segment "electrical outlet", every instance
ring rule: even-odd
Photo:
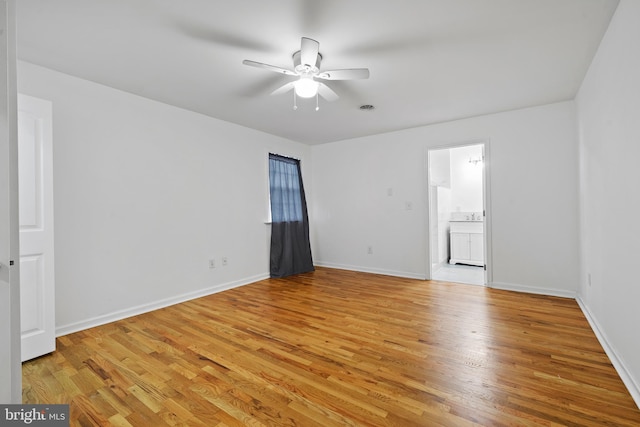
[[[209,267],[210,269],[214,269],[215,267],[215,259],[211,258],[213,259],[209,259]]]
[[[223,266],[227,266],[228,262],[227,257],[222,257],[222,264]]]
[[[373,248],[370,244],[367,248],[367,254],[372,255],[373,253]]]

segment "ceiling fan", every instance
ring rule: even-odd
[[[343,69],[324,71],[320,71],[322,56],[319,52],[319,42],[310,38],[302,37],[300,50],[295,52],[292,57],[294,65],[293,70],[283,68],[249,60],[244,60],[242,64],[272,71],[290,76],[295,76],[299,79],[287,83],[270,93],[275,96],[294,89],[294,109],[296,109],[296,97],[309,98],[316,97],[316,110],[318,110],[317,97],[321,96],[328,101],[335,101],[340,97],[328,86],[319,80],[342,80],[365,79],[369,78],[369,70],[365,68]]]

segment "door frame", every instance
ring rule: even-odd
[[[0,170],[3,175],[0,179],[0,218],[0,233],[1,237],[0,258],[0,336],[1,347],[0,352],[0,403],[20,404],[22,400],[22,376],[20,358],[21,354],[20,301],[20,292],[19,263],[15,262],[19,256],[18,211],[18,182],[17,99],[16,54],[15,46],[16,34],[15,15],[15,0],[0,0],[0,28],[5,31],[0,31],[0,98],[3,102],[0,106]]]
[[[484,245],[485,265],[484,278],[485,286],[492,287],[493,281],[492,236],[491,193],[490,177],[491,173],[490,138],[484,138],[480,139],[474,139],[444,143],[426,147],[425,168],[426,173],[425,180],[427,205],[425,227],[426,242],[425,246],[426,250],[426,280],[432,280],[432,259],[431,236],[431,206],[433,197],[430,180],[430,152],[438,150],[457,148],[476,145],[481,145],[483,148],[483,195],[484,219]]]

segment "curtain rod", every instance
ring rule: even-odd
[[[285,156],[280,154],[269,152],[269,156],[275,156],[286,159],[298,161],[299,161],[300,163],[301,159],[289,156]]]

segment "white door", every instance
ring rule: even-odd
[[[22,361],[28,360],[55,350],[55,306],[53,236],[52,109],[51,102],[19,94],[18,99],[18,150],[19,172],[19,202],[21,301]]]

